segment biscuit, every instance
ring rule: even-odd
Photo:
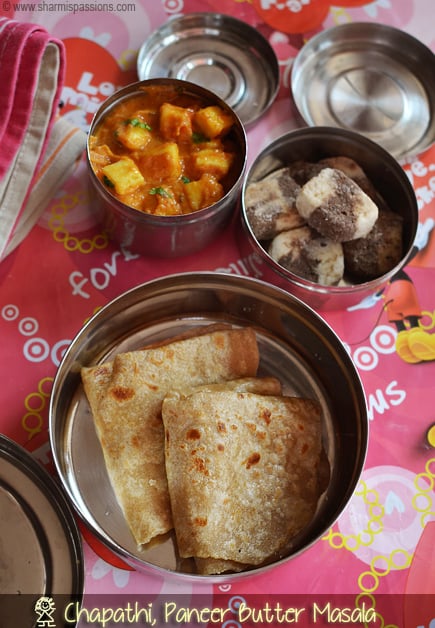
[[[358,280],[369,280],[383,275],[388,272],[398,264],[402,258],[403,254],[402,234],[403,230],[403,220],[401,216],[390,211],[381,210],[377,221],[372,229],[366,237],[343,243],[343,249],[346,271]]]
[[[309,226],[316,230],[324,236],[336,242],[343,242],[367,236],[378,218],[378,207],[352,179],[339,170],[331,168],[323,168],[319,174],[309,180],[302,188],[296,199],[296,207]]]
[[[297,160],[289,164],[288,168],[290,176],[301,186],[303,185],[310,179],[317,175],[325,166],[318,162],[312,162],[301,160]]]
[[[355,182],[376,204],[379,204],[381,197],[366,174],[359,164],[349,157],[343,156],[334,156],[332,157],[324,158],[317,163],[323,167],[329,167],[339,170],[345,174]]]
[[[283,267],[298,276],[313,282],[325,285],[335,285],[342,279],[344,270],[344,260],[342,247],[340,243],[330,241],[323,237],[308,226],[303,226],[277,235],[273,240],[269,248],[269,253],[272,258]]]
[[[256,182],[250,183],[247,187],[245,193],[245,200],[246,212],[249,223],[256,238],[260,240],[267,240],[271,239],[280,232],[300,226],[305,223],[296,208],[296,198],[300,190],[299,186],[290,175],[287,168],[282,168],[273,172],[266,177]]]

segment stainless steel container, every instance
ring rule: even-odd
[[[87,148],[87,159],[89,168],[90,184],[95,202],[95,207],[110,237],[130,252],[154,257],[172,258],[194,253],[208,245],[225,227],[231,218],[238,203],[246,165],[247,153],[247,142],[245,130],[239,118],[227,104],[213,93],[198,85],[177,79],[157,78],[138,82],[121,89],[106,100],[96,113],[90,127],[89,136],[91,136],[106,114],[122,101],[138,95],[149,86],[173,86],[179,91],[200,99],[208,104],[217,105],[234,117],[234,125],[231,135],[237,146],[237,167],[233,174],[233,184],[222,199],[206,208],[188,214],[172,216],[160,216],[148,214],[128,206],[116,198],[99,181],[90,164],[89,141]]]
[[[18,626],[29,627],[38,625],[38,616],[45,617],[50,625],[63,626],[65,613],[69,607],[80,608],[82,602],[84,583],[84,562],[81,538],[72,509],[59,485],[28,451],[4,435],[0,435],[0,532],[1,558],[0,562],[1,624],[5,628]],[[72,617],[70,625],[75,626],[77,621]]]
[[[273,102],[279,89],[280,72],[278,60],[272,47],[260,31],[243,21],[228,15],[210,12],[203,12],[174,17],[166,22],[149,36],[140,49],[137,60],[137,70],[140,80],[159,77],[167,77],[187,80],[212,90],[228,104],[238,115],[245,126],[253,124],[266,112]]]
[[[292,70],[292,93],[296,106],[307,124],[333,126],[356,131],[381,145],[398,159],[417,154],[430,146],[435,140],[435,56],[430,48],[408,33],[388,25],[372,22],[352,22],[338,25],[316,34],[302,48],[295,60]]]
[[[49,430],[54,460],[64,488],[79,514],[93,533],[118,555],[139,570],[169,577],[207,581],[229,581],[261,572],[294,557],[321,538],[343,511],[358,483],[365,459],[368,437],[368,423],[365,396],[359,376],[348,353],[332,329],[310,308],[284,291],[254,279],[228,274],[201,272],[174,275],[152,281],[130,290],[101,309],[80,331],[65,354],[54,381],[50,407]],[[236,326],[253,326],[257,335],[260,353],[259,375],[270,375],[280,378],[285,393],[318,399],[323,411],[323,440],[331,470],[329,484],[318,505],[318,509],[311,523],[294,542],[288,556],[271,565],[242,573],[219,576],[200,576],[187,572],[177,556],[173,537],[145,549],[138,549],[114,495],[106,470],[102,453],[80,378],[80,367],[109,361],[119,352],[137,349],[198,327],[217,322],[226,322]]]
[[[418,224],[418,207],[415,193],[406,174],[394,157],[379,145],[365,137],[352,131],[330,127],[312,127],[290,132],[278,138],[269,145],[256,157],[247,174],[242,189],[241,228],[239,243],[243,256],[248,257],[253,256],[255,266],[263,280],[283,288],[303,300],[315,309],[322,310],[344,309],[381,290],[407,261],[411,255]],[[373,280],[357,284],[344,286],[325,286],[309,281],[294,274],[277,263],[268,253],[264,246],[256,238],[248,221],[244,199],[246,189],[249,184],[262,178],[274,170],[298,160],[313,162],[332,156],[347,156],[357,162],[390,208],[403,217],[403,256],[400,262],[387,273]]]

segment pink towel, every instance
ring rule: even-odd
[[[42,26],[0,18],[0,128],[0,261],[22,240],[41,214],[41,203],[32,202],[33,187],[38,177],[38,172],[44,165],[44,158],[58,114],[58,110],[65,69],[65,51],[63,43],[49,34]],[[85,135],[83,131],[75,130],[73,141],[62,142],[59,131],[66,137],[72,130],[70,124],[63,121],[59,126],[52,150],[63,149],[63,164],[67,173],[85,147]],[[47,167],[44,178],[47,194],[54,192],[60,181],[58,172],[51,177]]]
[[[0,159],[0,180],[5,175],[23,140],[32,115],[34,98],[39,90],[44,90],[42,105],[48,107],[44,113],[47,118],[46,132],[49,133],[58,106],[64,78],[65,64],[65,54],[63,42],[52,37],[43,27],[34,24],[20,23],[3,18],[0,23],[0,83],[2,87],[0,94],[0,110],[1,114],[0,141],[1,150]],[[48,52],[47,47],[56,47]]]

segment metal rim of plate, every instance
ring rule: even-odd
[[[295,105],[307,125],[339,127],[358,132],[381,145],[397,159],[412,156],[430,147],[435,142],[435,57],[432,51],[417,39],[401,30],[386,25],[366,22],[356,22],[333,27],[316,35],[305,44],[295,59],[292,70],[291,89]]]
[[[276,97],[279,87],[280,74],[278,61],[273,49],[261,33],[246,23],[230,16],[217,13],[193,13],[185,16],[172,18],[151,34],[139,50],[137,61],[137,72],[140,80],[165,77],[188,81],[202,86],[214,92],[235,111],[244,125],[252,124],[267,110]]]
[[[318,540],[335,521],[354,492],[364,464],[368,438],[367,408],[362,384],[347,351],[329,325],[303,302],[280,289],[253,278],[221,273],[200,272],[171,275],[142,284],[111,301],[89,320],[72,342],[62,360],[54,381],[49,410],[49,432],[54,461],[65,490],[78,513],[94,535],[116,554],[138,570],[170,577],[216,582],[257,574],[296,555]],[[138,548],[128,527],[112,488],[80,376],[81,367],[111,361],[117,353],[134,350],[164,340],[200,326],[223,321],[238,326],[255,326],[261,358],[258,374],[279,377],[286,393],[317,398],[322,406],[324,417],[324,440],[331,468],[331,478],[313,521],[299,538],[295,539],[289,555],[274,564],[241,573],[218,576],[202,576],[192,573],[191,566],[180,560],[171,534],[144,548]]]
[[[22,447],[4,435],[0,435],[0,546],[1,550],[0,573],[2,600],[2,626],[34,627],[37,616],[34,606],[41,597],[47,598],[47,618],[52,615],[53,622],[62,617],[67,604],[81,604],[84,585],[84,568],[81,538],[72,510],[60,487],[42,466]]]

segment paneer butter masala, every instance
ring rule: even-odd
[[[232,134],[235,117],[221,107],[203,102],[198,98],[168,86],[149,86],[141,94],[125,99],[111,109],[98,125],[90,140],[90,160],[95,173],[107,190],[126,205],[147,213],[164,216],[186,214],[205,208],[221,199],[232,185],[237,172],[237,146]]]

